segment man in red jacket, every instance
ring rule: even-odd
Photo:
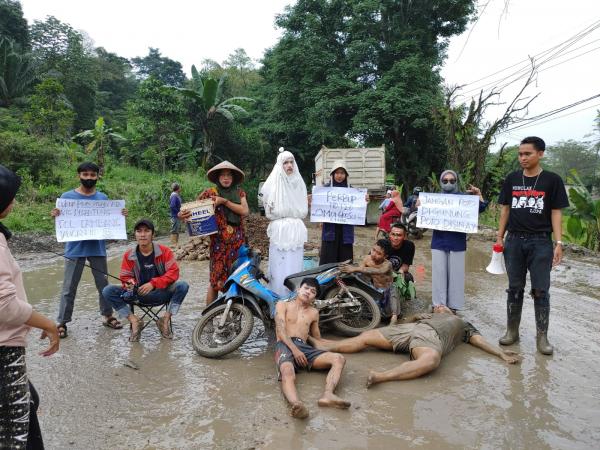
[[[123,258],[119,277],[123,286],[109,285],[104,288],[103,294],[111,303],[122,319],[127,317],[131,325],[131,335],[129,341],[134,342],[139,341],[143,323],[132,311],[130,305],[126,302],[127,298],[136,295],[140,303],[150,306],[163,304],[170,300],[169,307],[157,324],[162,336],[171,340],[172,336],[170,323],[172,315],[177,313],[188,291],[189,287],[185,281],[179,281],[179,269],[172,251],[167,247],[153,242],[154,232],[154,225],[149,219],[141,219],[134,225],[134,232],[137,246],[126,251]]]

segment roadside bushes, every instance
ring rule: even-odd
[[[59,160],[59,156],[62,151],[59,145],[45,138],[31,136],[21,131],[5,131],[0,133],[0,160],[2,164],[10,168],[14,171],[31,175],[33,182],[37,183],[41,182],[45,183],[54,181],[53,171]]]

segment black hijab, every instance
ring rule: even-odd
[[[11,203],[15,197],[21,183],[21,179],[14,173],[3,165],[0,165],[0,213],[4,211]],[[13,235],[0,221],[0,233],[4,234],[7,240]]]

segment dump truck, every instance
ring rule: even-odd
[[[385,145],[380,147],[370,148],[328,148],[323,145],[315,158],[315,171],[312,182],[317,186],[322,186],[330,181],[330,173],[336,160],[344,160],[348,171],[350,184],[356,188],[366,188],[370,197],[370,201],[367,208],[367,224],[377,224],[380,214],[378,207],[385,196],[386,189],[386,154]]]

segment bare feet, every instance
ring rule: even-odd
[[[172,339],[173,335],[171,331],[170,320],[171,319],[168,319],[163,316],[157,322],[157,326],[163,338]]]
[[[344,400],[332,393],[325,393],[322,398],[318,400],[318,405],[322,407],[332,407],[342,409],[346,409],[352,406],[350,402]]]
[[[366,388],[368,389],[375,384],[379,383],[378,382],[376,379],[376,373],[372,371],[370,371],[366,382]]]
[[[309,412],[305,405],[302,402],[298,401],[300,402],[292,403],[291,408],[290,415],[295,418],[301,419],[305,419],[309,416]]]
[[[398,323],[398,316],[396,315],[392,315],[390,321],[389,325],[394,325]]]

